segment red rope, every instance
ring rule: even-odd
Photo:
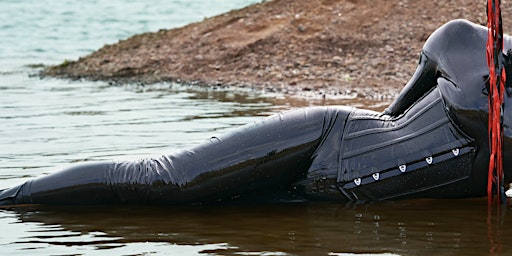
[[[500,7],[500,0],[487,0],[488,36],[486,48],[487,63],[489,67],[489,114],[488,129],[490,149],[490,154],[487,191],[489,203],[492,203],[493,195],[496,194],[499,203],[506,198],[502,198],[503,186],[502,146],[502,125],[501,121],[502,113],[501,113],[504,97],[504,86],[506,78],[505,71],[499,57],[503,48],[503,38],[502,23]]]

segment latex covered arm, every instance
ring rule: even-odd
[[[425,95],[429,91],[436,86],[436,82],[438,70],[437,67],[437,63],[430,59],[422,52],[417,69],[416,70],[412,77],[406,85],[401,92],[393,102],[383,113],[392,116],[397,116],[404,113],[412,104]]]

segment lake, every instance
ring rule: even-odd
[[[0,188],[11,187],[34,177],[50,173],[80,162],[116,159],[129,159],[162,154],[196,144],[208,138],[277,112],[292,108],[314,105],[340,104],[380,109],[388,103],[355,99],[302,99],[276,94],[218,86],[205,88],[195,86],[164,83],[144,86],[133,84],[113,86],[105,82],[73,81],[36,76],[42,65],[57,64],[83,56],[100,48],[139,33],[180,26],[257,2],[246,0],[179,1],[135,0],[58,1],[44,0],[0,0],[0,150]],[[512,217],[509,205],[488,211],[485,199],[465,200],[414,200],[362,205],[343,205],[331,203],[292,203],[280,205],[243,205],[172,207],[134,206],[66,207],[30,206],[0,210],[0,255],[350,255],[354,254],[381,255],[507,255],[512,253]]]

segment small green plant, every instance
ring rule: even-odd
[[[57,66],[61,68],[62,68],[66,67],[73,62],[67,59],[66,59],[59,65]]]

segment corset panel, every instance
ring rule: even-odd
[[[434,88],[403,114],[395,118],[379,113],[363,110],[356,110],[349,116],[342,137],[340,156],[340,165],[338,171],[338,185],[343,193],[347,194],[349,190],[375,183],[381,182],[386,179],[400,175],[406,175],[417,170],[429,171],[429,167],[438,166],[453,158],[471,155],[475,152],[471,146],[472,140],[466,136],[456,128],[447,115],[439,90]],[[444,175],[447,180],[443,182],[443,174],[435,181],[440,184],[460,179],[464,177],[469,177],[471,168],[467,163],[463,166],[467,171],[457,170],[456,175]],[[394,193],[401,194],[400,186],[395,186],[397,191],[391,192],[387,197]],[[351,199],[357,199],[357,195],[350,195]],[[445,172],[452,172],[448,168]]]

